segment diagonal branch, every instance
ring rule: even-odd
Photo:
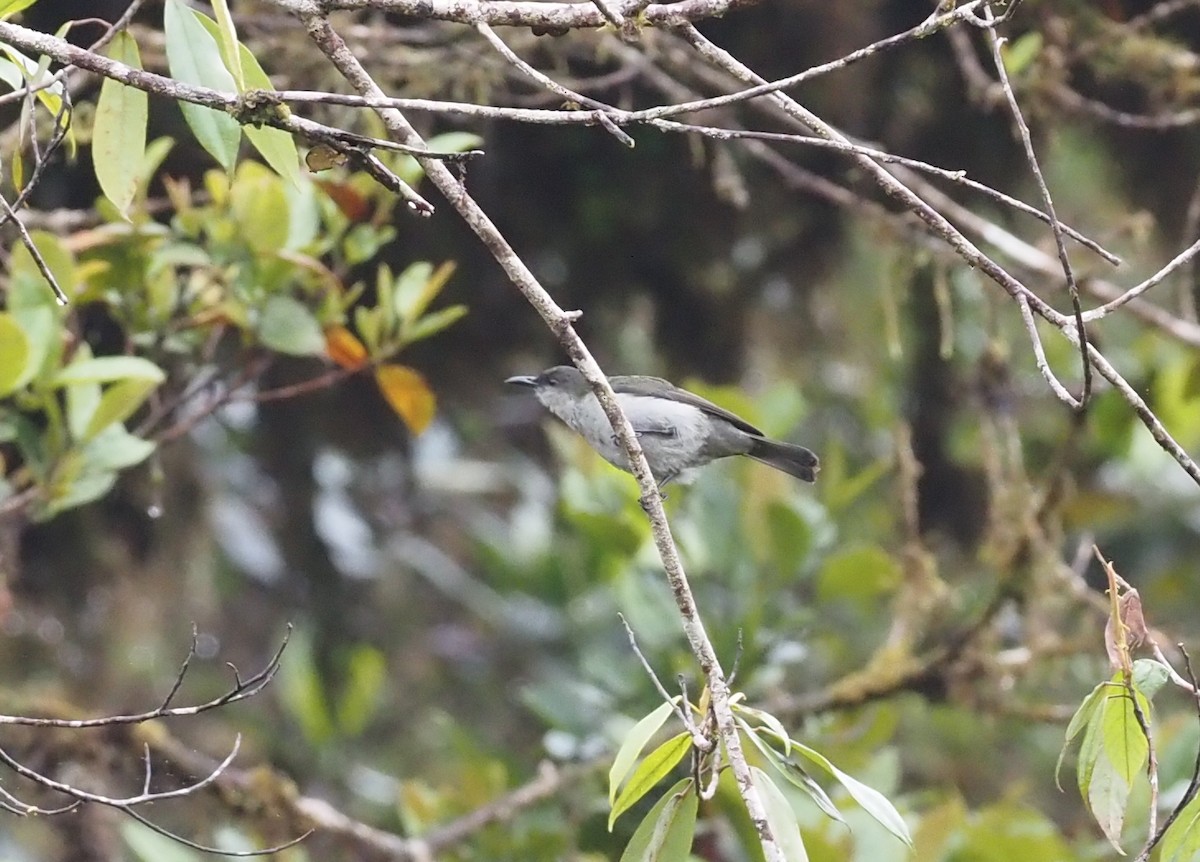
[[[1063,228],[1058,219],[1050,192],[1038,161],[1029,129],[1016,98],[1001,55],[1001,39],[997,36],[994,25],[985,29],[1000,84],[1007,101],[1017,135],[1042,198],[1045,211],[1050,217],[1050,223],[1060,263],[1065,277],[1074,317],[1083,373],[1083,388],[1079,399],[1068,402],[1079,412],[1086,410],[1091,394],[1093,377],[1086,346],[1088,341],[1075,274],[1070,262],[1066,247]],[[984,19],[990,22],[994,20],[990,5],[984,5]],[[1043,355],[1041,361],[1046,362]]]
[[[641,491],[641,503],[650,520],[653,535],[684,624],[685,633],[708,683],[714,714],[740,794],[769,862],[783,862],[783,852],[771,831],[764,804],[752,780],[729,701],[730,692],[718,658],[702,622],[665,514],[660,494],[629,421],[620,410],[609,382],[572,325],[579,312],[568,313],[558,306],[461,183],[443,164],[418,157],[432,182],[484,244],[509,277],[558,338],[567,354],[588,380],[626,453]],[[325,18],[315,12],[301,16],[311,37],[352,86],[363,96],[376,99],[385,95]],[[378,113],[390,133],[403,143],[419,146],[422,139],[399,111],[381,108]]]
[[[940,213],[919,197],[891,173],[867,155],[852,155],[853,161],[887,193],[924,222],[930,231],[944,241],[971,266],[983,272],[1015,300],[1028,303],[1030,309],[1056,327],[1068,342],[1078,347],[1080,343],[1073,318],[1059,312],[972,243]],[[1137,392],[1093,344],[1087,343],[1086,350],[1089,362],[1098,373],[1112,384],[1127,402],[1158,444],[1200,485],[1200,468],[1170,433]],[[764,80],[731,54],[708,40],[689,22],[676,29],[707,60],[744,81],[760,82]],[[848,142],[843,134],[785,94],[775,92],[770,98],[804,127],[823,138]]]

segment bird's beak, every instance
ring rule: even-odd
[[[536,377],[528,375],[512,376],[504,381],[507,384],[511,384],[530,387],[536,387]]]

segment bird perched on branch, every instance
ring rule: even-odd
[[[690,471],[717,459],[737,455],[744,455],[807,482],[814,482],[820,465],[817,456],[806,447],[768,439],[759,429],[732,413],[661,378],[644,376],[617,376],[608,378],[618,402],[633,427],[659,488],[675,480],[688,481]],[[630,471],[628,458],[599,402],[582,373],[572,366],[555,366],[535,376],[513,376],[506,383],[530,387],[540,403],[582,437],[608,462],[623,470]]]

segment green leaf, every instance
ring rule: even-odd
[[[29,354],[24,368],[18,377],[14,389],[22,388],[38,376],[47,363],[47,359],[52,349],[61,349],[56,323],[57,317],[57,306],[40,305],[34,306],[13,308],[10,315],[20,326],[27,340]]]
[[[313,314],[306,306],[288,296],[272,296],[265,303],[259,325],[259,336],[265,345],[281,353],[304,356],[319,355],[324,352],[325,342],[321,327]]]
[[[618,788],[632,769],[643,748],[662,726],[674,710],[673,702],[664,702],[637,722],[625,736],[610,768],[609,775],[609,801],[610,807],[616,797]]]
[[[1160,862],[1191,862],[1200,856],[1200,794],[1197,794],[1184,806],[1179,815],[1163,837],[1159,857]]]
[[[780,740],[784,747],[783,754],[785,758],[791,755],[791,740],[781,722],[768,712],[743,704],[738,704],[733,707],[734,712],[741,714],[753,719],[766,728]]]
[[[1110,687],[1110,693],[1104,704],[1102,738],[1104,753],[1125,777],[1131,781],[1134,776],[1140,773],[1148,752],[1148,745],[1134,710],[1134,701],[1122,686],[1117,694],[1115,685]],[[1149,705],[1140,695],[1136,695],[1144,718],[1149,716]]]
[[[151,455],[158,446],[155,442],[146,440],[130,434],[122,425],[111,425],[98,434],[83,447],[86,469],[96,472],[116,472],[139,464]]]
[[[33,5],[38,0],[3,0],[0,3],[0,18],[7,19]]]
[[[1009,75],[1016,76],[1025,71],[1032,63],[1041,51],[1043,44],[1043,37],[1041,33],[1035,30],[1025,34],[1013,41],[1002,46],[1001,52],[1005,69]]]
[[[464,316],[468,310],[466,306],[461,304],[447,307],[423,316],[404,333],[406,343],[412,343],[427,338],[448,327]]]
[[[0,313],[0,397],[5,396],[22,386],[31,357],[31,350],[28,337],[16,318],[8,313]]]
[[[428,262],[419,262],[410,265],[396,279],[394,290],[394,311],[396,318],[404,322],[406,327],[413,325],[422,317],[432,300],[442,291],[455,269],[455,265],[451,262],[443,263],[435,269]]]
[[[850,599],[861,602],[872,602],[895,589],[901,581],[900,565],[885,551],[875,545],[842,552],[828,558],[817,576],[817,599],[823,602],[839,599]]]
[[[1134,702],[1127,691],[1122,688],[1119,693],[1111,693],[1104,703],[1102,735],[1104,754],[1127,785],[1131,786],[1135,777],[1141,773],[1148,755],[1148,743],[1134,711]],[[1141,694],[1135,694],[1143,717],[1149,720],[1149,704]]]
[[[387,665],[382,653],[376,648],[366,645],[360,645],[354,649],[347,667],[348,679],[337,705],[337,720],[340,731],[349,736],[357,736],[363,732],[374,713],[387,676]]]
[[[246,126],[244,130],[249,141],[273,170],[294,185],[299,187],[302,175],[299,168],[299,155],[294,139],[290,133],[282,129],[266,126]]]
[[[1133,665],[1133,685],[1147,700],[1152,699],[1155,695],[1170,678],[1169,669],[1159,661],[1152,659],[1137,659]]]
[[[1130,785],[1107,757],[1100,757],[1096,762],[1089,780],[1086,799],[1089,809],[1105,836],[1116,850],[1124,856],[1120,841],[1130,789]]]
[[[115,484],[117,477],[115,472],[80,473],[67,481],[55,481],[52,488],[52,493],[45,507],[38,515],[40,520],[46,520],[64,511],[81,506],[99,499],[109,492]]]
[[[621,857],[619,862],[686,862],[692,843],[698,805],[698,799],[693,787],[693,779],[687,778],[678,782],[653,806],[636,830]]]
[[[792,784],[808,795],[827,817],[841,823],[846,823],[843,815],[822,787],[802,768],[792,760],[786,759],[764,740],[760,738],[759,729],[753,728],[739,717],[738,721],[743,729],[745,738],[749,740],[772,766]]]
[[[128,210],[136,194],[142,161],[145,156],[148,115],[148,97],[145,91],[130,87],[110,78],[105,77],[97,103],[92,148],[94,170],[102,191],[122,215],[128,217]],[[142,68],[136,42],[127,32],[121,31],[115,37],[107,53],[110,58],[135,68]]]
[[[86,381],[67,386],[66,391],[67,423],[72,438],[81,441],[86,438],[86,430],[102,398],[102,388],[99,383]]]
[[[201,15],[188,8],[181,0],[167,0],[164,21],[165,40],[168,63],[172,75],[180,81],[231,93],[236,92],[235,82],[223,63],[216,41],[200,22]],[[231,175],[236,161],[242,130],[237,121],[227,113],[187,102],[179,102],[185,120],[202,147]]]
[[[53,386],[59,387],[87,383],[105,383],[128,379],[148,381],[157,384],[165,381],[165,374],[158,366],[146,359],[134,356],[108,356],[75,361],[54,375],[51,382]]]
[[[24,78],[19,67],[11,61],[4,58],[0,58],[0,80],[8,84],[11,89],[16,90],[24,86]]]
[[[361,340],[371,356],[375,356],[381,344],[384,325],[383,312],[381,308],[369,308],[359,305],[354,310],[354,323]]]
[[[752,779],[762,801],[771,833],[785,860],[789,862],[807,862],[808,856],[799,829],[796,817],[786,797],[770,777],[760,769],[750,766]]]
[[[7,44],[0,44],[0,48],[21,70],[24,83],[33,86],[45,85],[49,78],[48,69]],[[58,81],[35,91],[35,96],[52,115],[56,117],[62,115],[64,86],[62,82]],[[19,181],[15,185],[22,185]]]
[[[799,753],[816,763],[842,784],[851,797],[871,816],[892,834],[911,847],[912,839],[906,823],[898,811],[884,795],[838,769],[824,755],[794,740],[793,745]]]
[[[300,167],[299,153],[292,135],[284,130],[272,127],[248,125],[242,128],[250,142],[274,171],[297,187],[301,186],[303,174]],[[274,87],[269,77],[251,51],[244,44],[237,42],[237,56],[243,77],[240,92],[252,89],[273,91]],[[198,20],[214,37],[218,38],[218,24],[202,14]]]
[[[237,37],[236,30],[228,6],[227,0],[212,0],[212,6],[216,19],[215,23],[218,31],[217,40],[220,54],[237,87],[237,92],[242,93],[246,89],[239,48],[241,47]],[[204,19],[208,16],[198,16]]]
[[[396,278],[392,289],[394,314],[398,318],[404,320],[414,320],[420,316],[436,294],[428,291],[427,286],[431,283],[433,271],[432,264],[423,261],[410,264]]]
[[[232,213],[241,230],[241,235],[250,247],[262,254],[275,255],[285,247],[290,227],[288,201],[284,185],[276,174],[260,164],[248,161],[239,166],[235,175],[236,180],[229,189]]]
[[[281,698],[291,718],[298,723],[306,741],[315,746],[320,746],[334,737],[336,731],[335,722],[327,701],[324,687],[314,658],[311,637],[304,629],[297,629],[292,635],[288,661],[283,664],[280,673]]]
[[[24,243],[17,243],[13,248],[9,264],[10,281],[7,296],[7,306],[10,311],[32,306],[57,307],[50,284]],[[74,255],[64,244],[62,238],[46,231],[30,231],[29,237],[58,286],[70,297],[76,288],[77,270]]]
[[[1066,754],[1073,739],[1086,727],[1097,710],[1102,705],[1108,683],[1100,683],[1086,696],[1070,720],[1066,733],[1064,742],[1057,761],[1055,771],[1056,784],[1061,792],[1062,788],[1059,779],[1062,765]]]
[[[807,520],[792,506],[782,501],[772,500],[766,507],[764,520],[769,541],[761,543],[761,550],[770,552],[770,561],[781,577],[793,577],[807,560],[813,541],[812,529]]]
[[[140,407],[159,384],[151,380],[143,379],[126,379],[114,383],[105,390],[86,425],[82,439],[90,439],[98,433],[112,425],[122,423]]]
[[[667,776],[689,751],[692,744],[691,733],[683,732],[665,742],[649,754],[636,768],[613,803],[608,823],[610,833],[617,818],[626,810],[639,800],[662,779]]]

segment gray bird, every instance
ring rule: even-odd
[[[766,438],[760,430],[734,414],[663,379],[646,376],[617,376],[609,378],[618,402],[636,432],[652,472],[660,488],[690,471],[722,457],[744,455],[807,482],[815,481],[820,459],[808,448]],[[541,404],[581,436],[610,464],[629,472],[629,461],[600,405],[585,378],[574,366],[555,366],[536,376],[513,376],[504,382],[530,387]]]

